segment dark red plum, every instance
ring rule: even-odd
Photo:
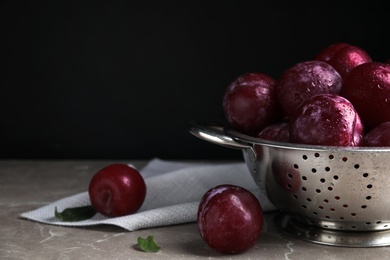
[[[323,49],[316,55],[315,56],[315,60],[325,61],[326,62],[333,58],[338,51],[347,46],[350,46],[350,44],[343,42],[339,42],[341,43],[335,43],[328,46]]]
[[[390,120],[390,64],[377,62],[369,62],[360,65],[351,70],[343,85],[340,95],[348,99],[353,105],[358,112],[367,130],[371,129],[382,123]]]
[[[337,70],[343,79],[345,79],[351,70],[357,66],[367,62],[371,62],[372,60],[369,54],[363,49],[359,47],[355,46],[346,46],[338,51],[332,58],[326,61],[331,65]]]
[[[314,61],[307,61],[298,63],[289,68],[285,71],[282,74],[277,85],[277,94],[278,100],[284,112],[287,116],[291,116],[299,105],[307,99],[318,94],[331,93],[338,94],[342,86],[342,79],[338,72],[330,65],[326,62],[313,60]]]
[[[279,120],[281,116],[281,109],[277,101],[276,94],[276,80],[266,74],[258,73],[248,73],[238,77],[229,85],[224,94],[223,101],[223,110],[228,121],[231,127],[242,133],[254,136],[258,134],[264,127]]]
[[[274,141],[283,142],[289,142],[290,138],[289,137],[289,123],[287,122],[281,121],[283,122],[278,122],[270,125],[266,127],[259,133],[257,137],[263,139]]]
[[[380,124],[366,134],[363,140],[363,146],[376,147],[385,147],[390,146],[390,121],[388,121]]]
[[[297,111],[290,121],[290,140],[294,143],[331,146],[358,146],[362,143],[364,132],[364,127],[358,114],[351,103],[345,98],[335,94],[319,94],[308,99],[298,107]]]
[[[257,198],[249,191],[239,186],[224,184],[215,187],[207,191],[202,198],[199,205],[197,216],[197,224],[199,232],[203,240],[212,248],[220,253],[231,254],[236,254],[244,252],[254,246],[261,233],[263,222],[263,215],[261,206]]]
[[[146,185],[144,180],[139,171],[125,164],[115,163],[107,166],[98,171],[92,178],[89,185],[88,192],[91,204],[99,213],[109,217],[117,217],[132,214],[138,211],[142,206],[146,196]]]

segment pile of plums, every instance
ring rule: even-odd
[[[368,52],[360,47],[345,43],[336,43],[326,47],[313,56],[313,59],[297,63],[288,68],[276,79],[264,73],[247,73],[239,76],[228,86],[223,97],[223,109],[227,120],[231,127],[240,132],[248,135],[274,141],[331,146],[390,146],[390,61],[373,61]]]

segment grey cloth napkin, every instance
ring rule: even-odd
[[[191,222],[195,222],[199,203],[203,195],[212,187],[222,184],[234,184],[245,188],[254,193],[259,200],[264,212],[276,210],[275,208],[264,193],[257,187],[249,172],[245,163],[225,163],[221,164],[187,163],[162,160],[157,158],[150,161],[140,172],[144,178],[147,188],[147,194],[143,205],[137,213],[131,215],[113,218],[106,217],[98,213],[90,219],[77,222],[62,222],[57,220],[54,215],[54,210],[56,206],[60,212],[66,208],[90,205],[88,191],[58,200],[42,207],[28,212],[22,213],[19,217],[39,222],[54,225],[67,226],[88,226],[106,224],[115,225],[130,231],[141,229],[185,223]]]

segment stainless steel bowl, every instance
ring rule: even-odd
[[[244,159],[252,176],[258,187],[266,192],[271,202],[280,210],[281,214],[276,217],[275,222],[280,231],[298,238],[317,243],[336,246],[361,247],[385,246],[390,245],[390,148],[363,148],[319,146],[274,142],[248,136],[228,128],[217,125],[192,122],[189,132],[199,138],[219,145],[242,150]]]

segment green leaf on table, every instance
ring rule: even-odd
[[[96,214],[96,210],[91,206],[83,206],[79,207],[67,208],[61,212],[58,212],[57,207],[55,207],[55,217],[60,220],[64,222],[73,222],[85,220],[91,218]]]
[[[157,245],[153,239],[153,236],[148,236],[145,240],[145,238],[138,237],[137,241],[140,249],[146,252],[157,252],[159,251],[161,247]]]

